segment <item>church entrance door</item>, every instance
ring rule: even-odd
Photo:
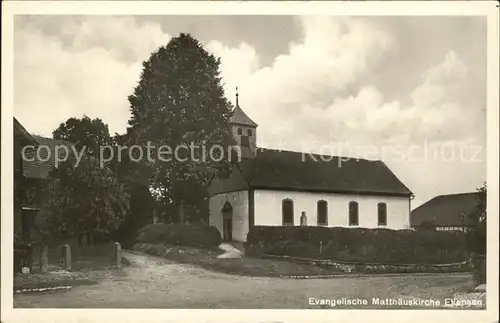
[[[226,202],[223,207],[222,209],[223,221],[223,235],[222,237],[223,241],[232,241],[232,224],[233,210],[232,205],[228,202]]]

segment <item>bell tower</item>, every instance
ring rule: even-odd
[[[242,158],[251,158],[255,156],[256,152],[256,132],[258,125],[247,116],[243,111],[239,105],[239,97],[238,88],[236,88],[236,105],[230,120],[230,129],[233,136],[238,146],[240,147],[241,151]]]

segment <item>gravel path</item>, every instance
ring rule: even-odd
[[[470,275],[434,275],[418,276],[410,275],[398,277],[369,277],[298,280],[274,278],[236,276],[214,272],[188,265],[175,263],[163,258],[124,251],[124,257],[130,261],[131,265],[124,268],[125,275],[102,281],[99,285],[81,286],[65,291],[58,291],[40,294],[19,294],[14,296],[15,307],[73,308],[247,308],[316,308],[320,306],[310,304],[310,298],[319,299],[343,299],[360,298],[368,300],[368,308],[377,308],[371,305],[372,297],[387,298],[409,298],[413,297],[439,299],[451,296],[457,290],[470,285]]]

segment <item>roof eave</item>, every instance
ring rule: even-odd
[[[253,124],[240,122],[230,121],[230,123],[234,125],[238,125],[250,127],[254,128],[258,127],[258,124],[254,123]]]
[[[301,191],[305,192],[328,193],[346,194],[353,195],[367,195],[390,196],[398,196],[409,197],[411,194],[411,192],[384,192],[380,191],[358,190],[354,190],[332,189],[321,188],[303,187],[305,188],[297,187],[288,187],[272,185],[254,185],[250,184],[250,187],[254,189],[266,189],[286,191]]]

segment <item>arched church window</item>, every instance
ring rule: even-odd
[[[387,207],[386,203],[380,202],[382,203],[378,203],[378,224],[379,226],[383,226],[387,225]]]
[[[294,208],[293,201],[290,199],[284,199],[282,202],[282,224],[285,226],[293,226],[294,224]]]
[[[354,201],[351,201],[349,204],[349,225],[351,226],[355,226],[359,225],[359,212],[358,203]]]
[[[317,225],[320,226],[327,226],[328,224],[328,205],[326,201],[325,200],[321,200],[317,202]]]

